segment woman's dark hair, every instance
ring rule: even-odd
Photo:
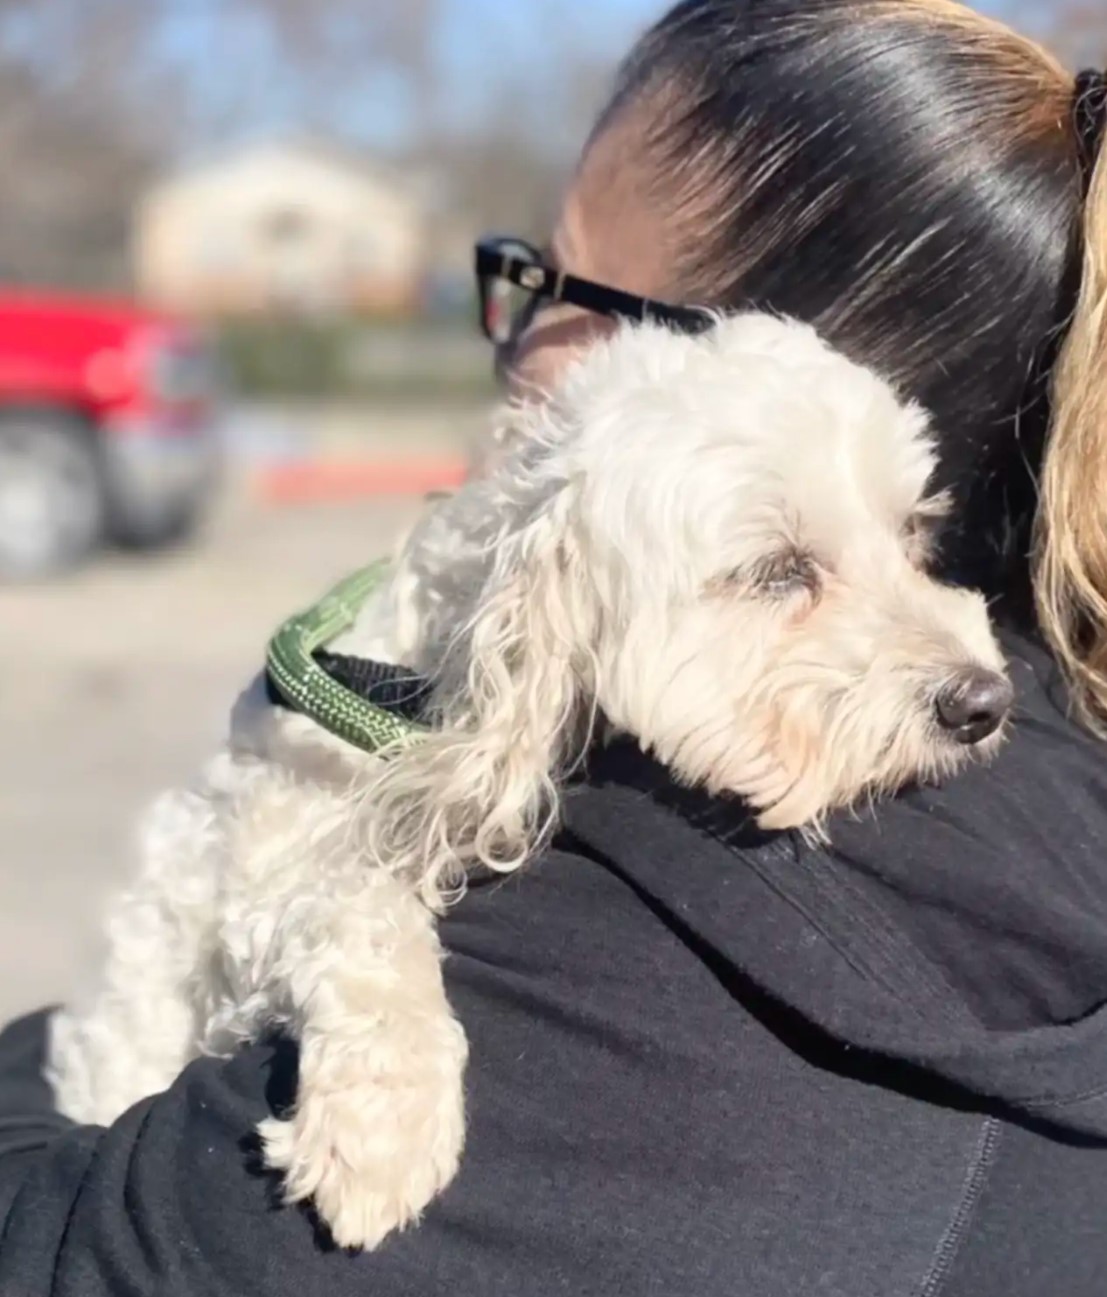
[[[605,121],[645,102],[652,195],[685,251],[673,268],[670,296],[732,309],[748,302],[811,322],[846,353],[880,371],[931,410],[940,437],[946,479],[958,498],[958,526],[948,548],[955,574],[1009,600],[1026,578],[1035,522],[1038,528],[1036,586],[1041,622],[1074,682],[1076,700],[1090,720],[1107,713],[1107,162],[1101,162],[1085,206],[1088,175],[1076,122],[1076,81],[1044,49],[950,0],[684,0],[645,36],[624,67]]]

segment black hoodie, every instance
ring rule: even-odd
[[[230,1063],[197,1062],[168,1094],[144,1103],[109,1130],[71,1128],[53,1114],[38,1074],[43,1019],[17,1024],[0,1043],[0,1285],[1,1297],[155,1295],[585,1297],[1105,1297],[1107,1280],[1107,772],[1102,749],[1064,719],[1052,696],[1049,660],[1025,643],[1009,643],[1021,712],[1000,760],[936,790],[911,791],[862,819],[839,818],[828,851],[752,830],[739,807],[678,790],[660,768],[626,744],[605,751],[567,801],[566,829],[555,849],[517,878],[478,885],[446,924],[450,996],[471,1037],[470,1132],[462,1174],[421,1226],[366,1257],[328,1252],[303,1212],[277,1208],[271,1183],[258,1169],[251,1127],[294,1095],[295,1049],[279,1041],[247,1050]]]

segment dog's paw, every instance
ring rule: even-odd
[[[450,1182],[456,1173],[465,1136],[461,1092],[437,1094],[431,1102],[399,1102],[396,1094],[371,1085],[341,1091],[307,1095],[289,1121],[270,1119],[259,1126],[267,1167],[282,1174],[285,1198],[290,1204],[310,1201],[338,1247],[374,1250],[392,1233],[418,1221],[424,1209]]]

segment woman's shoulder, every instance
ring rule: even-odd
[[[1063,674],[1047,648],[1037,637],[1008,631],[1001,638],[1016,694],[1014,718],[1005,744],[994,766],[1009,778],[1019,772],[1056,771],[1059,767],[1066,774],[1084,773],[1080,781],[1100,785],[1107,774],[1107,745],[1074,716]]]
[[[864,912],[877,914],[950,983],[978,1020],[996,1029],[1051,1025],[1080,1019],[1100,1006],[1107,981],[1107,748],[1068,715],[1063,684],[1046,650],[1030,640],[1008,636],[1005,644],[1016,694],[1016,711],[1009,735],[994,759],[976,764],[943,784],[909,789],[859,815],[839,815],[830,827],[830,846],[807,854],[811,868],[824,867],[843,882]]]
[[[870,816],[840,815],[832,827],[833,841],[885,855],[891,850],[933,856],[939,844],[961,856],[968,852],[979,866],[990,860],[1033,864],[1045,879],[1055,865],[1065,871],[1087,866],[1098,876],[1107,857],[1107,746],[1070,715],[1064,682],[1048,651],[1034,639],[1008,632],[1003,640],[1015,693],[1014,716],[996,756],[974,763],[954,777],[938,784],[909,789],[879,805]]]

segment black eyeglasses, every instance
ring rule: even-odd
[[[482,329],[487,339],[496,347],[498,355],[511,350],[532,322],[541,302],[563,302],[606,317],[664,324],[686,333],[702,333],[712,327],[715,318],[703,308],[672,305],[639,296],[558,271],[544,264],[542,253],[524,240],[509,237],[483,239],[475,247],[475,266],[480,303]]]

